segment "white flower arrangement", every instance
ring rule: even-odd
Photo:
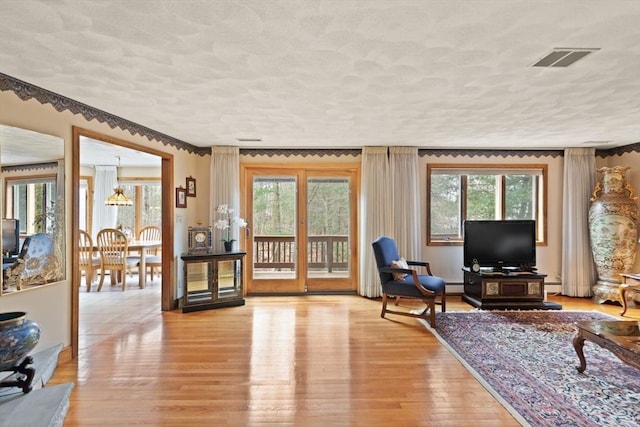
[[[241,228],[247,226],[247,222],[242,218],[238,216],[234,216],[235,210],[231,208],[226,204],[223,204],[218,206],[216,210],[218,214],[222,217],[215,221],[214,226],[218,229],[226,231],[226,238],[222,238],[224,242],[232,242],[236,240],[231,238],[231,226],[234,224]]]

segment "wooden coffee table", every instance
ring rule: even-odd
[[[573,345],[580,361],[580,366],[576,368],[581,374],[586,368],[586,362],[583,351],[584,342],[587,340],[593,342],[615,354],[621,360],[630,365],[640,369],[640,322],[636,321],[582,321],[576,322],[577,332],[573,340]]]

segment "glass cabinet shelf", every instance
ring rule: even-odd
[[[222,253],[206,253],[182,254],[181,258],[184,263],[184,295],[182,301],[182,311],[187,312],[224,307],[244,305],[243,290],[243,263],[246,252],[226,252]]]

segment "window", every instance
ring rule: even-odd
[[[117,217],[116,222],[117,226],[129,227],[135,232],[148,225],[156,225],[162,227],[161,213],[162,189],[160,181],[143,178],[138,178],[130,181],[121,180],[117,183],[123,188],[125,194],[133,200],[133,206],[129,207],[122,207],[117,209]],[[93,207],[91,202],[93,199],[93,178],[84,176],[80,178],[79,199],[80,203],[79,210],[79,228],[85,230],[93,230],[92,219]],[[103,204],[102,200],[95,203]]]
[[[536,219],[538,243],[546,243],[546,187],[547,165],[445,165],[427,165],[427,243],[431,245],[446,244],[460,244],[463,238],[462,233],[464,220],[501,220]]]
[[[19,220],[20,228],[20,234],[24,235],[28,235],[40,232],[51,232],[55,226],[54,222],[55,218],[55,207],[57,191],[56,176],[44,176],[21,179],[7,179],[7,183],[6,206],[5,215],[10,218],[14,218]]]
[[[125,194],[133,200],[133,208],[119,208],[117,215],[117,224],[124,227],[128,226],[133,230],[139,230],[143,227],[149,225],[155,225],[161,227],[161,183],[158,181],[144,181],[128,182],[121,180],[118,182],[123,189]]]

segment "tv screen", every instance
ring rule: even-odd
[[[19,221],[16,219],[2,219],[2,253],[9,256],[18,255],[20,249],[19,242]]]
[[[508,267],[534,266],[536,262],[536,226],[534,220],[477,220],[464,222],[464,266],[470,267],[474,259],[483,267],[501,268]]]

